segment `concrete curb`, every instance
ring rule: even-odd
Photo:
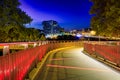
[[[103,58],[96,55],[91,55],[89,54],[85,51],[83,51],[83,53],[99,61],[115,69],[115,70],[120,71],[120,66],[119,66],[115,63],[108,60],[106,60]]]

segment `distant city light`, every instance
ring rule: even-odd
[[[76,37],[80,37],[79,38],[83,36],[81,34],[77,34]]]
[[[44,37],[49,38],[53,39],[51,38],[57,38],[57,36],[61,36],[62,34],[57,33],[55,34],[48,34]]]
[[[96,35],[96,31],[91,31],[90,34],[92,35]]]
[[[50,38],[52,36],[48,34],[49,35],[44,36],[47,38]]]

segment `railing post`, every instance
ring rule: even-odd
[[[3,55],[5,55],[9,53],[9,45],[5,45],[3,48]]]
[[[39,43],[39,47],[41,44],[41,40]]]
[[[34,46],[32,47],[36,47],[37,45],[36,41],[35,43],[34,41]]]
[[[29,48],[28,47],[28,43],[24,44],[23,44],[25,49]]]

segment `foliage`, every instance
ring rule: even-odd
[[[114,0],[91,0],[89,1],[93,2],[93,6],[91,8],[90,13],[94,15],[93,16],[91,20],[91,25],[93,30],[94,28],[95,32],[96,30],[98,35],[103,35],[111,37],[111,36],[120,37],[119,33],[120,35],[120,4],[119,6],[120,1]]]
[[[46,40],[46,38],[44,34],[41,34],[40,40],[42,41]]]
[[[78,40],[78,38],[74,36],[70,35],[60,35],[62,36],[58,36],[57,39],[60,40]]]
[[[31,17],[26,14],[27,13],[23,11],[18,7],[20,6],[20,2],[17,0],[0,0],[0,42],[6,42],[21,41],[32,41],[39,40],[40,38],[40,34],[38,30],[33,28],[25,28],[24,25],[30,23],[32,21]]]

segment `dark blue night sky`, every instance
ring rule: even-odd
[[[31,25],[27,25],[27,26],[31,26],[37,28],[41,28],[39,29],[43,28],[41,26],[41,22],[45,20],[54,20],[58,22],[61,27],[63,27],[68,30],[75,29],[79,29],[86,28],[90,26],[90,22],[91,16],[89,13],[90,8],[92,5],[92,3],[87,0],[18,0],[22,3],[21,4],[20,8],[24,11],[30,16],[33,18],[33,23],[32,21]]]

